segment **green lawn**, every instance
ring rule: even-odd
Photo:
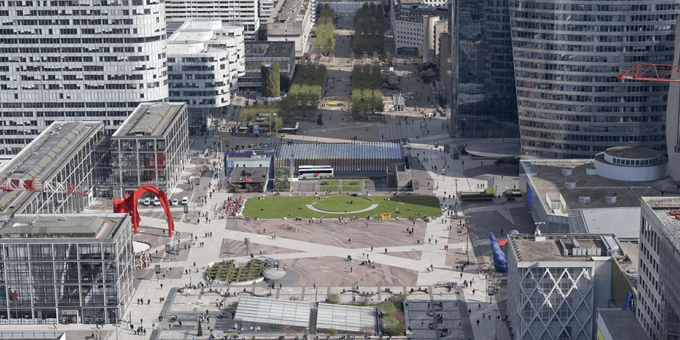
[[[318,209],[327,211],[344,212],[345,210],[349,211],[353,211],[362,210],[370,207],[374,203],[370,200],[359,197],[352,197],[345,195],[340,195],[336,196],[326,197],[318,201],[313,205]],[[352,204],[348,204],[349,200],[353,202]]]
[[[404,218],[430,216],[441,216],[438,199],[430,196],[386,196],[354,197],[345,194],[328,196],[321,200],[314,196],[294,197],[268,197],[262,201],[255,198],[248,199],[243,210],[243,214],[252,218],[258,217],[262,219],[280,219],[284,217],[293,218],[297,216],[307,218],[324,216],[329,217],[335,217],[339,215],[318,212],[308,209],[306,205],[316,201],[315,207],[324,210],[344,211],[346,206],[348,211],[360,210],[374,204],[378,204],[378,207],[368,212],[358,213],[357,217],[364,218],[369,215],[375,217],[382,213],[392,213],[392,217],[400,216]],[[354,200],[354,204],[350,205],[344,202]],[[396,213],[397,208],[402,213]],[[384,200],[389,197],[390,201]]]
[[[321,180],[320,183],[320,190],[322,191],[326,191],[328,190],[337,192],[338,190],[339,185],[339,181],[335,180]]]
[[[342,182],[342,190],[345,192],[357,192],[357,193],[361,191],[361,182],[356,180],[346,180]]]

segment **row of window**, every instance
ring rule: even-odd
[[[510,6],[525,9],[535,9],[561,11],[574,12],[586,12],[590,13],[597,12],[628,12],[651,11],[655,12],[660,11],[676,11],[680,10],[680,4],[676,3],[664,4],[658,4],[654,5],[650,4],[641,4],[643,1],[631,4],[621,3],[620,1],[612,0],[608,0],[617,2],[617,4],[607,5],[609,4],[587,4],[583,3],[571,4],[548,2],[543,2],[527,0],[509,1]]]
[[[578,142],[585,142],[617,144],[626,143],[643,143],[663,140],[663,138],[659,138],[659,136],[614,136],[592,135],[581,135],[557,133],[537,131],[521,129],[519,134],[523,137],[529,139],[536,138],[554,140]]]
[[[614,125],[610,126],[604,125],[585,125],[569,124],[553,122],[543,122],[523,119],[520,115],[520,128],[531,128],[551,130],[562,131],[569,131],[587,133],[621,133],[664,134],[665,132],[665,125],[661,124],[647,125]]]

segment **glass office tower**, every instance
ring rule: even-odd
[[[665,116],[668,87],[662,83],[622,81],[616,78],[618,73],[631,67],[635,62],[658,63],[673,63],[675,21],[680,5],[677,1],[624,1],[606,2],[584,1],[567,3],[538,0],[509,0],[512,32],[512,44],[522,151],[525,155],[546,158],[588,158],[613,146],[642,146],[665,151]]]

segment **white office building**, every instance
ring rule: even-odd
[[[259,3],[259,15],[261,24],[266,25],[266,23],[268,19],[273,12],[278,1],[270,0],[260,0]]]
[[[303,57],[308,50],[308,40],[315,22],[316,4],[315,0],[280,0],[267,21],[267,41],[280,42],[295,42],[295,54],[297,58]]]
[[[625,258],[626,254],[619,242],[612,234],[538,234],[532,235],[508,234],[508,315],[514,338],[520,340],[561,339],[586,340],[596,339],[596,309],[610,306],[612,275],[612,261]]]
[[[165,48],[166,32],[164,6],[161,2],[107,0],[50,2],[38,1],[4,1],[0,13],[0,76],[0,165],[10,159],[55,120],[72,121],[96,120],[105,122],[105,131],[110,134],[121,124],[140,102],[168,100]]]
[[[638,292],[636,314],[638,320],[650,339],[654,340],[667,339],[678,339],[680,335],[680,297],[678,284],[680,276],[680,260],[678,256],[680,252],[680,216],[680,197],[642,197],[642,212],[640,222],[640,234]]]
[[[184,102],[188,104],[189,112],[189,129],[192,134],[198,132],[204,128],[207,117],[223,114],[227,106],[231,104],[231,91],[238,90],[238,79],[245,75],[245,56],[243,28],[239,26],[227,25],[218,19],[187,19],[168,39],[167,55],[170,84],[170,99],[175,102]]]
[[[191,1],[181,0],[166,0],[165,4],[167,20],[179,20],[191,18],[207,18],[212,19],[216,18],[225,23],[243,26],[246,39],[255,41],[260,25],[259,5],[257,0],[195,0]]]

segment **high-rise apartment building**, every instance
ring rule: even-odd
[[[4,1],[0,13],[0,111],[2,117],[0,124],[0,162],[9,160],[51,123],[58,120],[74,121],[91,120],[104,121],[106,132],[111,134],[140,102],[167,100],[168,94],[165,51],[165,16],[163,2],[145,2],[141,0],[100,0],[74,1]]]
[[[680,338],[680,272],[680,221],[678,212],[680,208],[680,197],[642,197],[642,204],[640,234],[638,295],[636,313],[640,324],[651,340]]]
[[[168,39],[167,52],[170,94],[170,100],[174,102],[184,102],[188,104],[189,112],[189,127],[190,133],[195,134],[205,129],[208,117],[225,114],[227,106],[231,104],[231,91],[238,90],[238,79],[246,74],[243,30],[242,26],[227,25],[218,19],[187,19]]]
[[[249,40],[256,40],[258,31],[260,27],[260,17],[258,0],[167,0],[165,3],[166,12],[168,20],[179,20],[191,18],[216,18],[221,20],[225,23],[239,25],[243,26],[245,38]]]
[[[522,151],[525,155],[547,158],[589,158],[611,146],[643,146],[662,151],[666,148],[665,133],[666,105],[668,86],[660,83],[621,81],[615,77],[623,69],[627,69],[636,62],[669,63],[673,62],[675,19],[680,10],[680,3],[673,1],[638,1],[603,3],[565,3],[534,0],[509,0],[510,20],[512,28],[512,44]]]
[[[452,66],[451,83],[451,115],[450,134],[455,137],[468,138],[509,137],[517,137],[519,133],[516,110],[516,104],[508,7],[508,0],[493,1],[489,0],[451,0],[450,21]]]

